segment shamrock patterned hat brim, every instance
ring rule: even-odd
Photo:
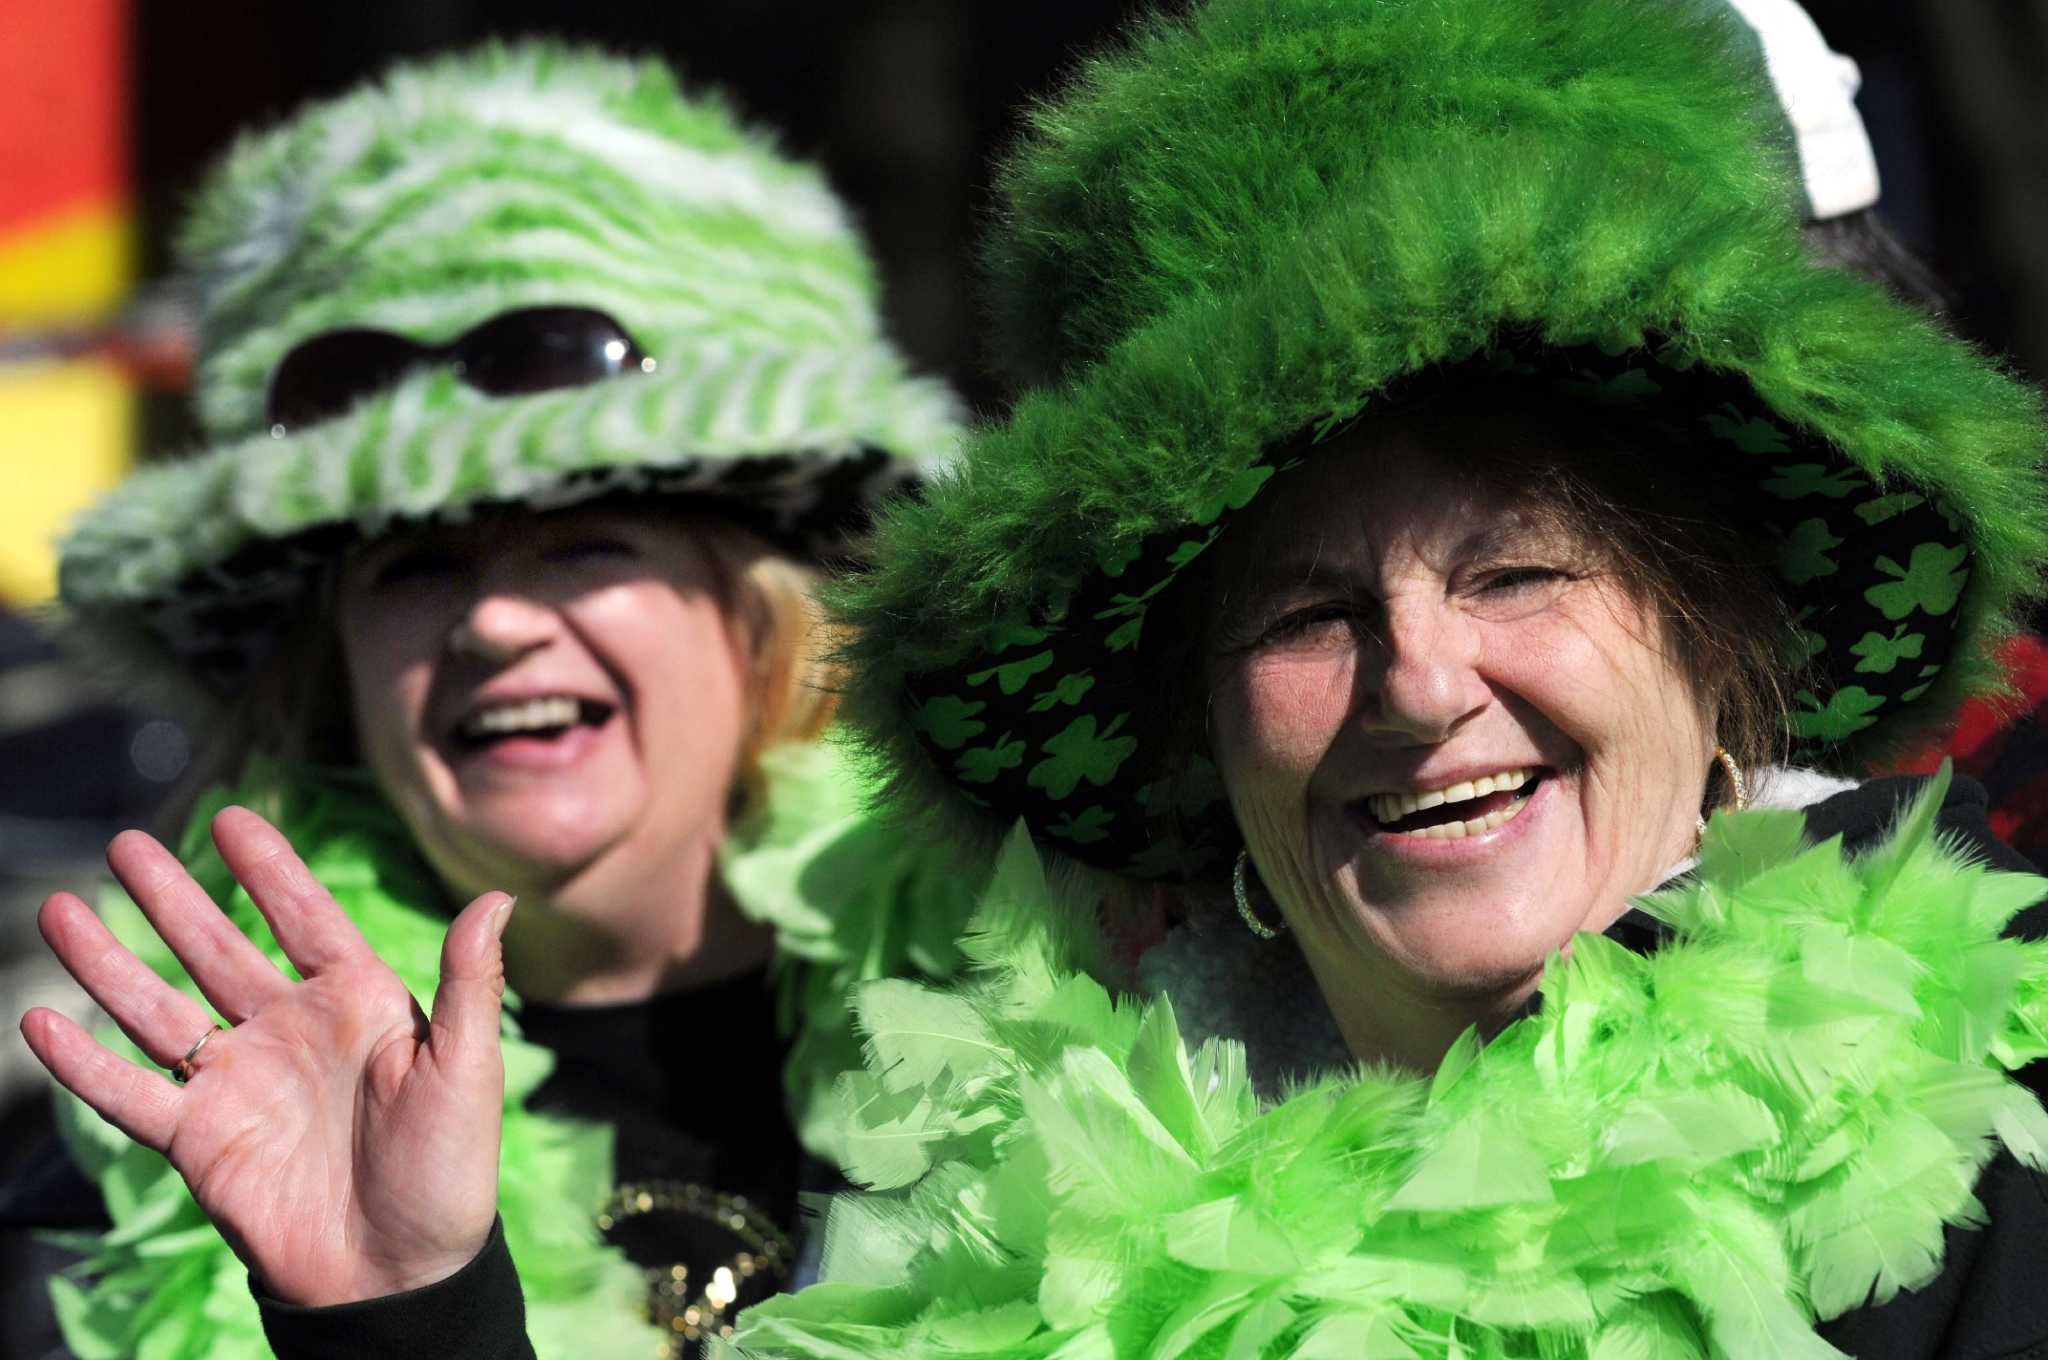
[[[1984,652],[2038,581],[2048,535],[2038,461],[2047,441],[2036,396],[1924,316],[1802,254],[1792,166],[1757,117],[1761,92],[1725,25],[1660,1],[1400,0],[1348,10],[1307,0],[1217,0],[1091,65],[1002,177],[1010,208],[990,255],[1004,333],[1027,390],[1007,424],[976,435],[960,469],[879,526],[876,567],[838,594],[856,638],[850,712],[909,797],[950,812],[955,833],[1026,822],[1045,844],[1124,876],[1165,879],[1225,873],[1238,844],[1214,769],[1140,749],[1154,713],[1197,677],[1152,671],[1178,582],[1290,461],[1418,374],[1451,371],[1541,383],[1686,433],[1642,442],[1641,455],[1699,461],[1676,469],[1752,532],[1799,621],[1794,732],[1801,760],[1850,769],[1912,738],[1996,678]]]
[[[684,93],[662,66],[529,41],[404,68],[238,145],[203,189],[181,242],[180,266],[199,297],[202,339],[196,402],[213,447],[142,471],[79,519],[60,550],[61,627],[74,646],[155,697],[203,710],[232,699],[326,565],[352,544],[405,523],[462,517],[485,505],[555,508],[614,493],[672,494],[723,509],[795,552],[836,557],[876,504],[955,452],[959,407],[943,384],[916,376],[883,332],[872,265],[844,210],[816,168],[784,157],[714,98]],[[574,387],[496,398],[461,382],[450,368],[421,368],[337,417],[272,436],[264,411],[274,369],[298,343],[338,330],[368,327],[439,345],[509,311],[554,305],[598,309],[619,323],[656,367]]]
[[[1499,345],[1438,379],[1467,402],[1494,407],[1519,387],[1584,403],[1583,415],[1666,447],[1713,451],[1696,480],[1701,502],[1754,530],[1757,555],[1770,564],[1791,605],[1796,635],[1787,641],[1786,672],[1815,677],[1794,695],[1791,739],[1796,759],[1826,764],[1837,747],[1930,691],[1955,648],[1960,601],[1972,574],[1970,547],[1936,492],[1880,486],[1809,433],[1780,421],[1741,381],[1691,362],[1666,347],[1609,354],[1594,345],[1522,355]],[[912,725],[929,755],[990,813],[1005,820],[1021,817],[1068,853],[1134,877],[1200,875],[1227,862],[1237,843],[1219,778],[1204,758],[1146,782],[1133,782],[1146,707],[1186,677],[1159,677],[1144,643],[1148,619],[1187,620],[1174,597],[1190,571],[1272,482],[1315,455],[1313,446],[1247,468],[1187,525],[1146,537],[1128,558],[1107,561],[1060,605],[992,629],[984,648],[961,669],[919,673],[906,680]]]

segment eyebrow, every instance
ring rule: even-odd
[[[1353,591],[1369,589],[1375,571],[1360,572],[1330,561],[1323,541],[1311,548],[1313,555],[1305,555],[1299,546],[1290,550],[1269,565],[1261,568],[1245,589],[1248,598],[1259,599],[1305,587],[1340,586]],[[1455,560],[1485,559],[1528,550],[1550,539],[1541,526],[1517,518],[1504,522],[1494,522],[1475,530],[1455,545],[1450,555]]]

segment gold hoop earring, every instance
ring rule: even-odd
[[[1252,905],[1248,889],[1248,876],[1250,863],[1248,850],[1241,850],[1233,868],[1232,883],[1234,901],[1241,917],[1252,933],[1260,939],[1274,939],[1287,928],[1284,922],[1278,927],[1270,926],[1259,918]]]
[[[1714,749],[1714,758],[1724,771],[1734,794],[1734,807],[1736,811],[1746,810],[1749,802],[1748,786],[1742,770],[1729,752],[1723,747],[1717,744]]]

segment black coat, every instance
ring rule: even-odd
[[[1989,1164],[1975,1191],[1988,1219],[1983,1230],[1947,1229],[1944,1271],[1935,1281],[1879,1307],[1855,1311],[1817,1329],[1832,1345],[1862,1360],[2048,1360],[2048,1176],[2029,1171],[2003,1151]],[[1851,851],[1875,840],[1922,781],[1908,778],[1877,780],[1807,809],[1807,830],[1816,840],[1840,834]],[[1991,834],[1983,786],[1958,777],[1942,810],[1940,823],[1995,867],[2032,872],[2036,867]],[[2012,934],[2048,939],[2048,901],[2024,911],[2013,923]],[[2024,1070],[2020,1077],[2039,1095],[2048,1098],[2048,1062]]]

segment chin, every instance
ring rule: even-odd
[[[1552,953],[1569,942],[1571,932],[1562,926],[1547,930],[1529,930],[1526,924],[1503,920],[1497,912],[1488,912],[1484,920],[1458,922],[1454,928],[1418,931],[1382,921],[1367,930],[1380,951],[1420,994],[1453,998],[1497,996],[1526,986],[1540,975]],[[1437,924],[1452,925],[1440,917]]]
[[[583,802],[565,808],[548,799],[493,800],[495,805],[443,816],[449,839],[460,843],[460,859],[488,871],[495,870],[527,880],[559,881],[583,869],[623,836],[624,817],[592,814],[603,812]]]
[[[1449,999],[1468,999],[1504,996],[1524,988],[1538,979],[1548,954],[1529,959],[1508,960],[1497,958],[1443,961],[1424,969],[1406,968],[1419,993]]]

